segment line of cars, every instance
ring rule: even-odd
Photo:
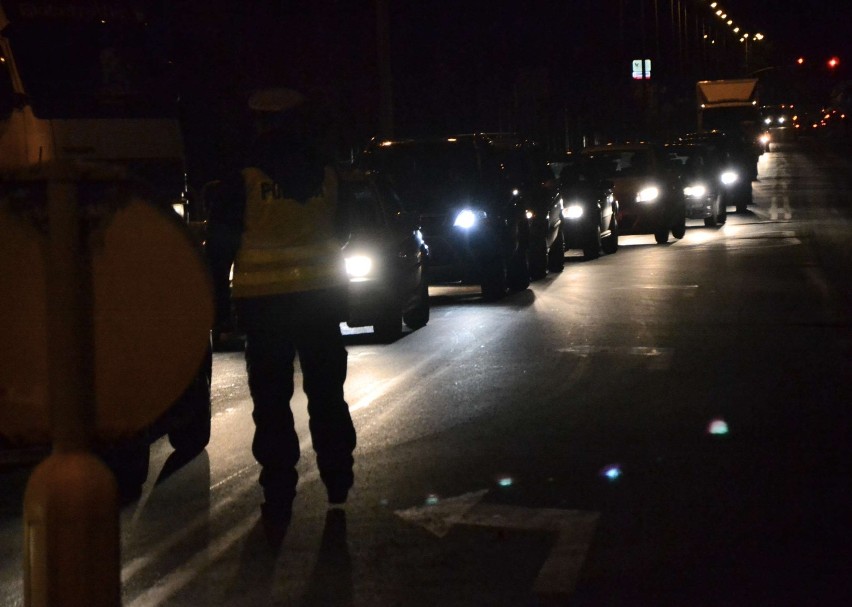
[[[721,132],[687,134],[665,146],[646,142],[610,144],[586,148],[581,152],[553,156],[528,139],[514,133],[479,133],[415,139],[373,140],[355,162],[342,172],[340,204],[344,221],[342,242],[350,279],[350,326],[372,325],[378,337],[390,341],[401,335],[403,323],[414,330],[427,324],[429,316],[428,284],[479,284],[484,300],[497,300],[509,292],[523,291],[533,281],[563,270],[566,250],[580,249],[587,260],[617,251],[620,234],[652,234],[660,244],[684,237],[687,219],[703,219],[707,227],[725,224],[729,204],[741,212],[750,204],[754,159],[737,156],[735,142]]]
[[[479,284],[484,300],[498,300],[508,293],[525,290],[531,282],[564,270],[566,248],[582,248],[589,258],[618,249],[614,193],[598,181],[570,184],[558,176],[565,163],[557,162],[534,142],[513,133],[478,133],[419,139],[373,140],[350,170],[342,171],[340,201],[344,253],[350,278],[350,326],[372,325],[378,337],[391,340],[399,335],[403,323],[414,330],[428,322],[428,285],[452,283]],[[361,183],[372,192],[370,208],[382,210],[378,214],[364,208],[365,196],[356,196],[346,184]],[[363,253],[372,246],[373,255]]]

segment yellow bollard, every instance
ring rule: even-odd
[[[29,607],[117,607],[120,603],[120,557],[117,488],[112,472],[96,457],[84,451],[60,452],[52,454],[33,471],[26,489],[23,514],[25,551],[24,576],[25,604]]]

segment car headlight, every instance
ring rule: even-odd
[[[173,210],[180,218],[185,219],[186,217],[186,205],[184,200],[176,200],[171,205]]]
[[[655,200],[659,197],[659,188],[652,186],[641,189],[637,194],[636,199],[637,202],[651,202]]]
[[[725,171],[720,175],[721,182],[725,185],[730,185],[734,183],[738,180],[738,176],[736,172],[732,171]]]
[[[577,203],[570,204],[562,210],[562,214],[564,218],[569,219],[578,219],[583,216],[584,211],[583,207]]]
[[[454,220],[453,226],[465,229],[469,229],[473,227],[482,219],[487,215],[481,211],[476,211],[469,209],[464,209],[459,211]]]
[[[531,210],[527,209],[525,213],[526,214],[526,218],[529,220],[533,219],[535,216],[535,212]]]
[[[683,191],[685,196],[695,198],[701,198],[705,196],[707,191],[706,187],[702,184],[694,184],[694,185],[685,187]]]
[[[770,137],[768,134],[764,133],[759,138],[759,142],[764,145],[768,144],[770,141]]]
[[[772,120],[771,116],[764,119],[765,124],[771,124]]]
[[[346,271],[350,278],[362,278],[366,276],[371,272],[373,265],[373,261],[369,256],[363,255],[353,255],[345,257],[345,263]]]

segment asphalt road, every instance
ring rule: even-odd
[[[483,303],[476,288],[431,288],[432,316],[428,326],[391,344],[376,343],[368,330],[348,334],[349,370],[346,392],[358,433],[356,485],[344,510],[328,511],[310,447],[303,394],[293,403],[303,447],[299,493],[289,533],[277,555],[266,546],[258,521],[261,497],[251,454],[251,406],[240,352],[215,355],[213,437],[207,451],[188,463],[174,462],[165,440],[153,446],[151,473],[141,498],[121,511],[123,604],[127,607],[252,606],[390,606],[852,605],[850,406],[852,402],[849,323],[852,184],[849,158],[806,143],[770,152],[762,157],[752,211],[730,215],[726,226],[712,229],[691,221],[684,239],[660,246],[649,236],[624,237],[618,253],[588,262],[570,251],[565,270],[497,303]],[[28,468],[0,470],[0,606],[23,605],[20,503]]]

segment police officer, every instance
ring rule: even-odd
[[[298,477],[295,469],[301,453],[289,403],[294,391],[294,359],[297,352],[303,376],[303,387],[308,399],[309,425],[320,475],[326,487],[330,505],[344,503],[353,482],[353,453],[357,439],[343,391],[347,368],[347,356],[339,326],[345,318],[347,281],[339,242],[334,236],[337,175],[306,136],[305,98],[295,90],[278,88],[258,90],[248,99],[257,134],[239,173],[223,180],[210,200],[207,248],[216,287],[220,320],[227,315],[230,267],[234,263],[231,291],[238,322],[246,337],[245,356],[255,427],[252,451],[261,468],[259,480],[263,490],[262,518],[267,522],[285,526],[289,523]]]

